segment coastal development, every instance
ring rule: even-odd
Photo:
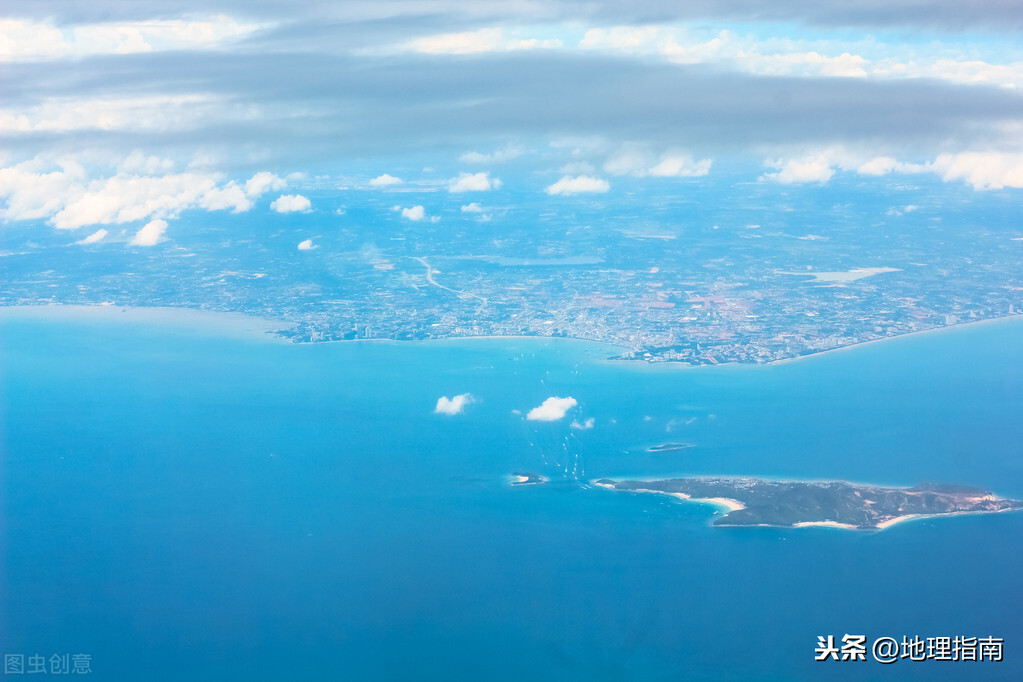
[[[997,231],[985,225],[1010,221],[996,196],[986,212],[937,220],[932,211],[889,208],[906,197],[893,190],[891,196],[853,194],[850,205],[824,207],[813,192],[767,207],[744,195],[721,195],[711,209],[678,200],[653,207],[626,196],[618,214],[608,216],[599,204],[578,203],[570,214],[556,215],[528,203],[495,214],[484,226],[460,213],[435,223],[402,221],[386,204],[395,197],[339,192],[316,202],[381,202],[363,218],[344,218],[344,226],[324,231],[309,248],[298,250],[308,231],[290,224],[253,225],[243,216],[222,216],[197,239],[182,228],[175,239],[144,250],[119,244],[68,245],[64,232],[46,234],[12,225],[7,227],[0,305],[72,304],[186,308],[239,313],[281,321],[277,333],[297,343],[367,339],[413,340],[491,336],[564,337],[613,344],[612,354],[621,359],[701,365],[772,362],[899,335],[1018,314],[1023,308],[1023,237],[1014,230]]]
[[[786,482],[749,478],[677,478],[663,480],[647,481],[599,479],[595,485],[619,491],[666,494],[683,500],[719,504],[729,511],[712,522],[719,526],[780,526],[785,527],[830,526],[854,529],[882,529],[902,521],[920,517],[972,513],[991,513],[1023,509],[1023,501],[999,498],[990,492],[974,488],[929,483],[906,489],[852,484],[847,482],[790,481]]]

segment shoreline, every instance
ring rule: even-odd
[[[254,316],[243,313],[199,309],[158,306],[141,306],[58,304],[35,305],[0,306],[0,321],[7,319],[56,320],[60,318],[89,322],[109,321],[107,322],[190,328],[197,330],[212,329],[224,333],[282,343],[289,342],[274,333],[280,330],[290,328],[293,323]]]
[[[648,493],[654,493],[669,496],[683,501],[726,508],[729,512],[741,510],[746,508],[743,503],[735,499],[722,497],[704,498],[695,498],[685,493],[648,489],[640,489],[638,488],[621,492]],[[616,491],[618,490],[612,485],[599,483],[596,479],[588,482],[594,486]]]
[[[876,339],[872,339],[794,357],[771,361],[760,366],[769,367],[781,365],[849,350],[901,339],[915,338],[920,336],[971,328],[988,324],[1004,323],[1010,320],[1023,319],[1023,313],[964,322],[894,335]],[[732,364],[744,364],[742,363],[728,363]]]
[[[714,365],[694,365],[671,361],[651,362],[643,358],[625,359],[613,356],[617,352],[633,352],[637,350],[608,341],[566,336],[514,335],[505,334],[470,336],[452,336],[429,339],[404,340],[384,339],[361,339],[321,341],[296,341],[279,336],[275,332],[295,327],[297,323],[260,317],[246,313],[171,306],[140,306],[109,304],[51,304],[0,306],[0,320],[9,315],[43,318],[66,314],[81,318],[109,316],[109,319],[124,319],[110,314],[115,311],[132,317],[131,322],[157,324],[188,325],[196,328],[213,326],[233,332],[257,332],[264,338],[272,337],[277,341],[298,346],[341,343],[388,342],[395,344],[414,343],[493,341],[559,342],[566,341],[598,347],[607,355],[594,361],[633,368],[664,367],[674,371],[691,370],[706,370],[711,368],[774,367],[895,340],[1007,322],[1016,319],[1023,319],[1023,313],[959,323],[858,342],[825,350],[763,363],[747,363],[727,361]]]
[[[1023,508],[1006,508],[995,510],[968,510],[929,514],[920,513],[908,514],[888,519],[873,526],[866,527],[833,521],[801,521],[786,525],[765,523],[747,524],[711,523],[714,527],[741,528],[753,527],[772,528],[803,528],[816,527],[867,532],[879,532],[899,524],[913,520],[972,515],[989,514],[1017,511],[1023,511]],[[646,493],[655,493],[672,497],[687,502],[703,503],[726,508],[728,513],[747,508],[741,501],[725,497],[703,498],[694,498],[685,493],[643,488],[634,488],[620,490],[613,485],[601,483],[595,479],[588,482],[591,485],[617,492]],[[662,479],[646,479],[650,480],[664,480]]]

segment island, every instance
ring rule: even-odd
[[[541,475],[536,473],[528,472],[516,472],[510,475],[510,484],[513,486],[517,486],[534,485],[546,483],[548,481],[547,477]]]
[[[1023,509],[1023,502],[999,497],[988,491],[970,487],[927,483],[910,488],[899,488],[857,484],[841,481],[779,481],[751,478],[692,477],[645,481],[600,479],[594,485],[619,491],[666,494],[683,500],[717,504],[728,509],[726,513],[714,519],[713,526],[779,526],[783,527],[828,526],[855,529],[884,529],[898,522],[914,518],[972,513],[991,513]]]
[[[669,452],[678,451],[694,447],[696,446],[691,443],[664,443],[647,448],[647,451],[652,453],[663,452]]]

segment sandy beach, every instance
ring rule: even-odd
[[[858,530],[859,528],[855,525],[829,521],[813,521],[809,522],[800,522],[793,524],[793,527],[825,527],[847,529]]]
[[[737,500],[722,497],[706,498],[694,498],[685,493],[650,489],[641,489],[637,488],[628,492],[647,493],[652,493],[670,496],[683,501],[688,502],[713,505],[726,508],[729,512],[744,509],[745,505]],[[613,490],[617,490],[613,485],[603,484],[596,481],[591,481],[593,485]]]

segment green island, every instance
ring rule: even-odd
[[[900,488],[853,484],[842,481],[778,481],[750,478],[693,477],[646,481],[599,479],[595,485],[620,491],[667,494],[683,500],[719,504],[729,511],[712,522],[718,526],[779,526],[783,527],[828,526],[856,529],[883,529],[899,522],[915,518],[971,513],[991,513],[1023,509],[1023,502],[999,497],[988,491],[972,487],[926,483],[910,488]]]

